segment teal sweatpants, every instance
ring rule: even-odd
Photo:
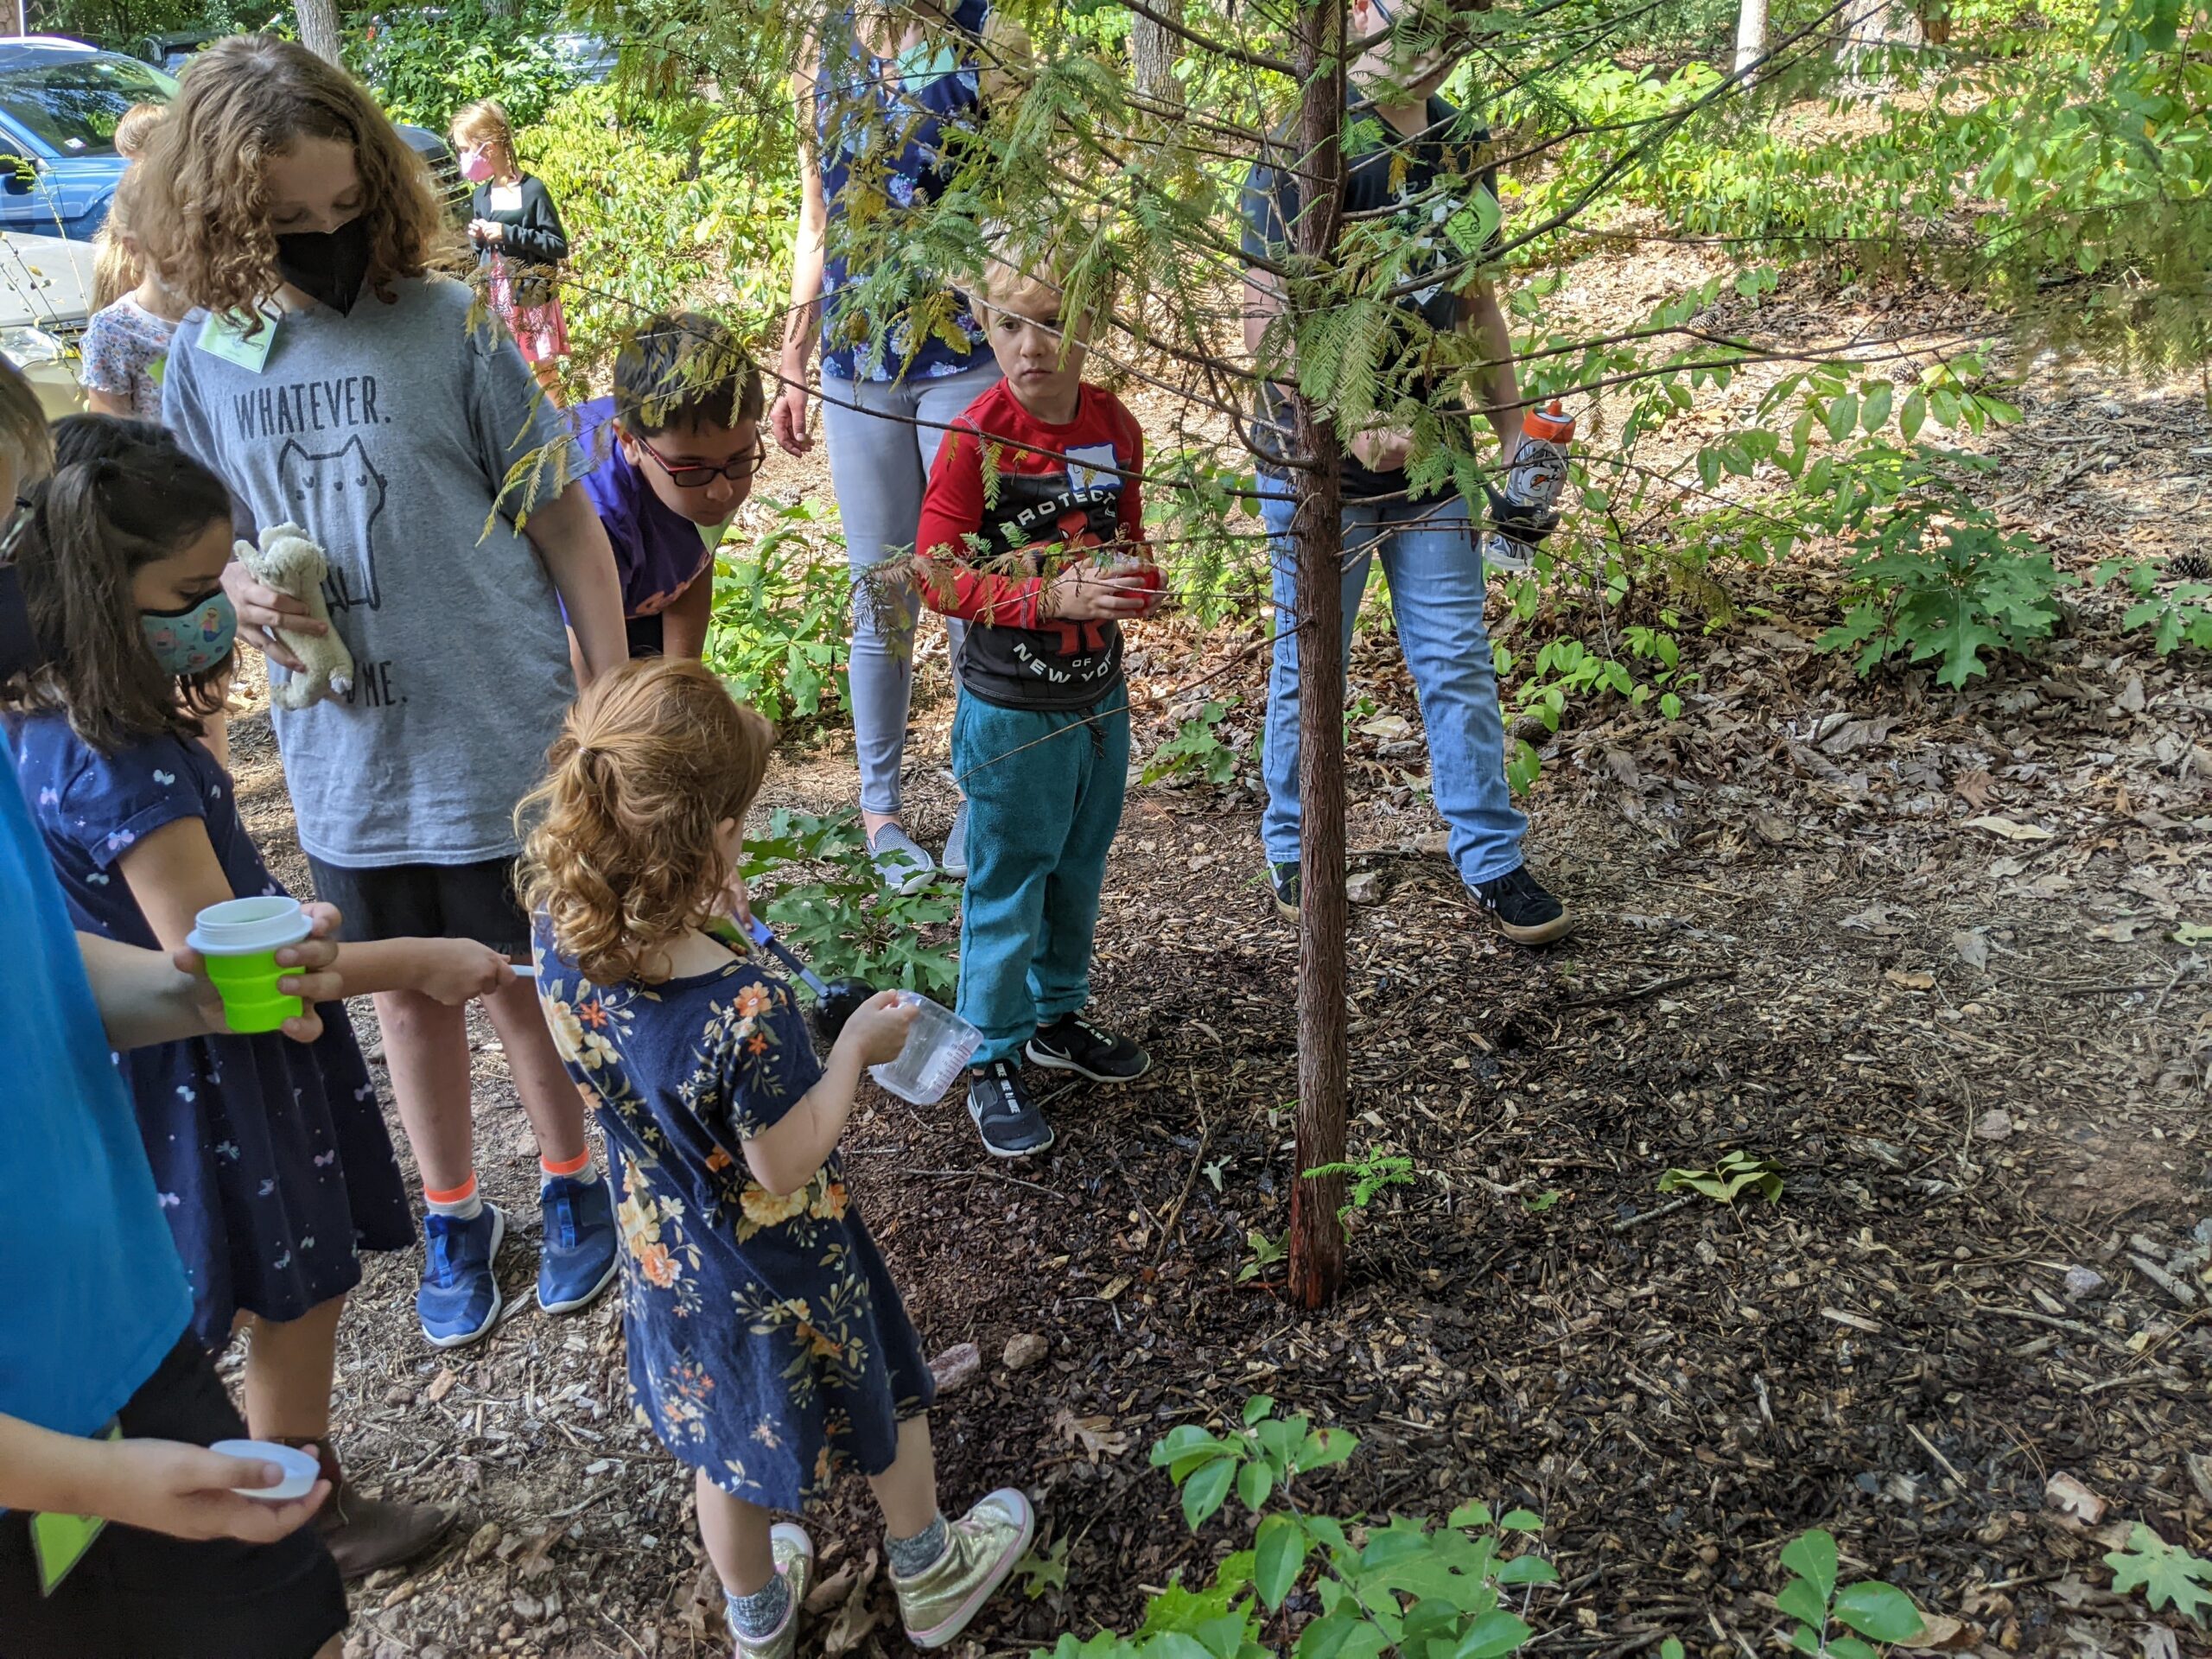
[[[957,1012],[984,1036],[974,1064],[1014,1058],[1039,1026],[1083,1008],[1089,1000],[1091,951],[1105,866],[1123,804],[1131,744],[1126,690],[1117,687],[1088,712],[1054,713],[1002,709],[964,693],[958,699],[951,740],[953,770],[968,802],[969,874],[964,888]]]

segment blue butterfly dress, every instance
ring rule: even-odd
[[[194,1288],[195,1336],[212,1351],[226,1344],[240,1309],[276,1322],[295,1319],[359,1283],[359,1251],[410,1249],[415,1240],[406,1192],[365,1062],[342,1003],[323,1005],[323,1035],[304,1047],[279,1034],[200,1038],[138,1049],[120,1057],[162,1205]],[[199,742],[168,736],[104,756],[77,737],[62,715],[45,713],[14,723],[18,777],[80,930],[142,947],[159,948],[118,865],[132,844],[181,818],[200,818],[237,897],[281,893],[238,818],[232,779]]]

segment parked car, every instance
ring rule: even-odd
[[[0,154],[12,154],[22,165],[0,171],[0,230],[20,230],[79,240],[90,239],[105,221],[114,188],[126,164],[112,148],[114,126],[131,106],[141,102],[168,103],[179,88],[172,74],[140,60],[58,36],[0,37]],[[400,133],[429,165],[441,196],[450,206],[462,192],[457,162],[442,137],[421,127],[400,125]],[[161,36],[174,47],[194,41],[194,52],[219,35]]]
[[[95,256],[89,244],[35,233],[0,230],[0,353],[29,380],[49,421],[80,410],[84,406],[78,378],[78,346],[86,325],[94,284]]]
[[[112,138],[117,121],[137,102],[168,102],[177,92],[175,80],[137,60],[56,36],[0,37],[0,149],[23,163],[0,178],[0,229],[88,240],[105,221],[116,183],[124,164],[114,151]]]

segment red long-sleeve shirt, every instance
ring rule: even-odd
[[[948,430],[932,467],[917,531],[917,582],[931,609],[969,621],[955,667],[963,690],[1001,706],[1055,709],[1087,709],[1120,682],[1122,640],[1115,621],[1058,622],[1039,616],[1040,598],[1048,582],[1075,557],[1098,557],[1107,549],[1145,557],[1141,486],[1143,436],[1133,416],[1110,392],[1084,385],[1073,421],[1057,426],[1036,419],[1002,382],[976,399]]]

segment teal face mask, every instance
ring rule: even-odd
[[[958,67],[958,57],[950,44],[925,40],[902,50],[895,60],[901,83],[910,86],[955,73]]]
[[[149,645],[167,674],[181,678],[194,676],[219,664],[232,653],[238,620],[229,595],[219,589],[180,611],[168,613],[141,612],[141,624]]]

